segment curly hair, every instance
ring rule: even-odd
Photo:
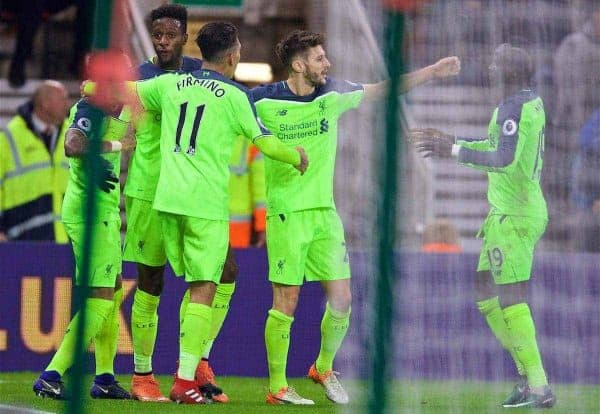
[[[187,20],[188,16],[187,9],[183,6],[176,4],[167,4],[152,10],[150,14],[150,21],[153,22],[156,20],[163,18],[171,18],[180,22],[181,28],[183,34],[187,33]]]
[[[325,42],[325,37],[323,34],[300,30],[295,30],[288,35],[277,44],[275,52],[281,63],[288,69],[291,67],[291,63],[294,57],[301,53],[305,53],[310,48],[321,45]]]

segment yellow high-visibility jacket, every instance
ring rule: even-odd
[[[4,232],[9,240],[52,240],[65,244],[68,240],[60,218],[61,207],[68,179],[68,163],[64,154],[64,137],[68,126],[66,119],[61,127],[51,152],[46,147],[42,139],[36,135],[26,117],[21,113],[9,121],[5,129],[0,129],[0,232]]]
[[[252,232],[265,232],[266,203],[264,161],[262,153],[244,137],[240,136],[234,142],[230,167],[230,181],[229,185],[230,195],[229,207],[230,215],[230,242],[233,247],[240,248],[249,247]]]

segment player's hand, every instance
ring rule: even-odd
[[[434,71],[435,77],[439,78],[443,78],[451,76],[459,75],[461,68],[461,63],[459,58],[455,56],[442,58],[434,64]]]
[[[295,166],[294,167],[301,172],[301,175],[303,175],[308,167],[309,162],[306,153],[302,147],[297,145],[296,149],[300,155],[301,160],[299,165]]]
[[[432,156],[443,158],[447,158],[451,157],[452,153],[452,148],[453,144],[443,140],[437,139],[433,137],[427,137],[421,139],[414,144],[418,152],[425,158]]]
[[[86,85],[87,85],[92,81],[85,79],[87,80],[83,80],[80,85],[80,96],[83,97],[88,96],[89,92],[88,94],[90,87],[89,89],[89,85],[87,89],[88,89],[86,92]]]
[[[101,190],[108,193],[115,189],[119,182],[118,178],[115,174],[112,169],[112,164],[105,159],[100,157],[100,164],[98,173],[96,176],[96,183]]]
[[[8,239],[5,233],[4,232],[0,232],[0,242],[7,242],[8,240]]]
[[[447,142],[451,144],[455,144],[455,138],[453,135],[445,133],[437,129],[433,128],[413,128],[408,131],[406,138],[410,143],[415,144],[421,140],[431,138]]]

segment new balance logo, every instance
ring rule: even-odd
[[[287,115],[287,109],[281,109],[283,110],[279,110],[275,113],[279,116],[283,116]]]
[[[328,132],[329,127],[327,118],[326,120],[324,117],[320,122],[320,129],[319,133],[322,134]]]

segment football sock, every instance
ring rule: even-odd
[[[526,375],[525,369],[518,357],[512,345],[510,334],[504,318],[504,314],[500,306],[498,296],[496,296],[485,300],[477,302],[479,310],[485,318],[489,327],[504,349],[508,351],[515,363],[519,375]]]
[[[134,371],[138,374],[152,372],[152,358],[157,334],[158,318],[157,310],[159,305],[160,297],[145,292],[138,288],[135,293],[132,307],[131,322],[132,336],[134,355]]]
[[[265,329],[265,340],[267,355],[269,374],[269,387],[271,392],[276,393],[282,388],[288,386],[287,382],[286,373],[287,358],[289,347],[291,326],[294,318],[271,308],[268,313]]]
[[[229,310],[229,305],[235,289],[235,283],[221,283],[217,286],[212,305],[213,312],[212,316],[211,335],[201,358],[203,358],[208,360],[212,346],[221,329]]]
[[[177,374],[179,378],[193,382],[195,375],[195,371],[210,335],[210,330],[212,321],[212,308],[206,305],[197,303],[188,303],[182,324],[181,323],[179,366]]]
[[[114,292],[113,301],[113,307],[107,319],[99,331],[94,338],[95,348],[96,374],[114,374],[114,369],[113,364],[116,353],[119,328],[119,317],[120,307],[123,297],[123,290],[120,289]]]
[[[180,312],[179,316],[180,326],[184,323],[183,322],[187,309],[187,305],[189,304],[190,300],[190,292],[188,288],[185,292],[180,305]]]
[[[320,374],[332,369],[333,365],[333,361],[337,352],[340,347],[347,332],[349,325],[350,310],[344,313],[331,308],[330,304],[326,302],[326,308],[321,323],[321,342],[320,351],[316,361],[316,369]]]
[[[86,322],[84,326],[83,339],[84,337],[83,345],[86,349],[108,318],[113,306],[113,301],[99,298],[89,298],[85,301],[86,313]],[[77,312],[69,324],[64,337],[59,347],[45,371],[55,371],[61,376],[72,366],[77,337],[76,333],[80,317],[80,312]]]
[[[536,339],[536,335],[534,322],[532,318],[529,306],[525,303],[514,304],[503,309],[504,316],[508,329],[513,347],[515,350],[518,358],[523,364],[528,380],[530,387],[535,388],[541,387],[548,384],[545,372],[543,366]]]

